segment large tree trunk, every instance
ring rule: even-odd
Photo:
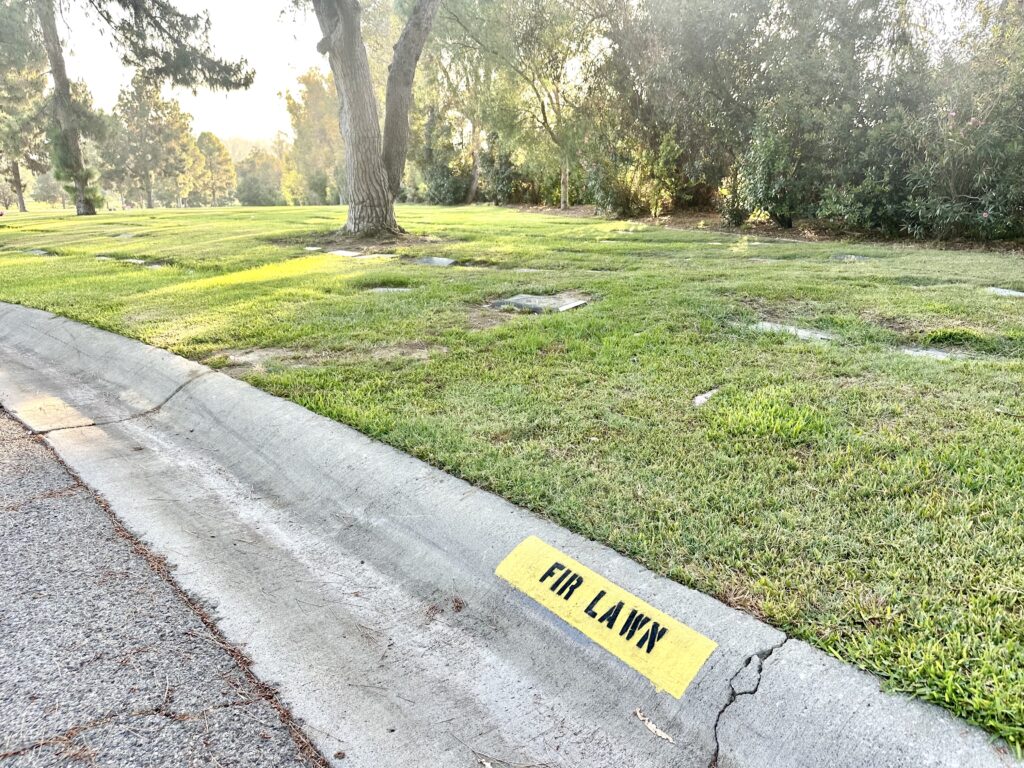
[[[21,176],[19,162],[15,159],[10,165],[11,178],[13,187],[17,198],[18,209],[22,214],[27,212],[24,194],[25,186],[22,181]]]
[[[88,191],[89,173],[84,164],[81,149],[81,134],[73,109],[69,82],[55,17],[54,0],[35,0],[35,5],[50,66],[54,88],[53,99],[55,116],[59,130],[58,139],[62,170],[66,172],[75,185],[75,203],[77,215],[93,215],[97,212]]]
[[[372,236],[384,232],[400,232],[394,213],[394,200],[389,188],[381,151],[382,143],[377,107],[366,50],[361,35],[361,10],[356,0],[314,0],[314,6],[325,38],[322,44],[326,49],[341,103],[341,129],[349,161],[347,165],[347,182],[349,203],[348,218],[345,231],[351,234]]]
[[[418,0],[396,47],[389,75],[385,127],[386,141],[382,140],[378,110],[366,51],[361,32],[361,10],[358,0],[313,0],[313,5],[324,37],[318,49],[328,54],[341,104],[341,129],[345,147],[348,212],[347,233],[368,236],[402,231],[395,218],[394,201],[401,186],[408,145],[408,114],[412,98],[412,85],[416,67],[440,0]]]
[[[441,0],[419,0],[411,12],[403,32],[395,46],[387,83],[384,133],[383,158],[391,194],[396,197],[401,189],[408,150],[409,126],[409,113],[412,103],[414,77],[424,46],[429,35]]]

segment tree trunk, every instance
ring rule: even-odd
[[[313,5],[325,37],[321,45],[325,46],[341,103],[341,129],[348,157],[346,180],[349,200],[348,220],[344,231],[350,234],[371,236],[385,232],[399,232],[381,151],[382,143],[377,107],[366,50],[361,35],[361,10],[356,0],[315,0]]]
[[[441,0],[418,0],[409,17],[403,32],[395,46],[387,83],[383,149],[383,159],[388,178],[389,189],[393,197],[397,197],[401,189],[408,150],[409,126],[409,113],[412,103],[414,77],[424,46],[429,35]]]
[[[35,0],[35,5],[49,62],[54,87],[53,98],[55,116],[58,128],[57,151],[63,171],[67,173],[75,187],[75,207],[78,215],[93,215],[97,212],[88,191],[89,173],[84,164],[81,149],[81,134],[73,109],[69,82],[55,17],[54,0]]]
[[[19,162],[16,160],[11,162],[10,168],[12,183],[17,199],[18,209],[22,214],[27,212],[24,195],[25,185],[22,183]]]
[[[569,162],[567,158],[563,158],[561,168],[561,190],[560,209],[567,210],[570,206],[569,187],[570,175]]]
[[[321,52],[327,53],[341,104],[340,120],[346,158],[346,190],[349,208],[345,232],[364,236],[402,232],[395,218],[394,201],[401,187],[408,146],[408,114],[412,99],[412,84],[419,58],[433,22],[440,0],[417,0],[404,31],[396,45],[388,81],[385,133],[386,140],[382,139],[377,103],[361,29],[361,10],[358,0],[313,0],[313,6],[324,37],[318,47]]]
[[[466,199],[466,204],[474,204],[476,200],[479,188],[480,166],[480,130],[477,122],[472,123],[472,171],[470,184]]]
[[[154,209],[153,189],[151,176],[147,174],[145,179],[145,183],[146,205],[147,209]]]

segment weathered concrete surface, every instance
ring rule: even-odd
[[[986,738],[966,723],[947,717],[936,717],[935,709],[919,703],[909,704],[903,697],[879,695],[877,678],[838,664],[801,641],[789,639],[760,663],[760,677],[747,675],[747,685],[736,685],[736,700],[723,712],[718,729],[721,752],[718,767],[755,766],[762,768],[788,768],[792,766],[827,766],[831,768],[863,768],[867,766],[914,766],[922,768],[945,766],[971,767],[998,764],[1016,765],[1008,753],[986,745]],[[830,725],[825,729],[815,725],[824,722]]]
[[[282,696],[327,755],[346,751],[345,765],[474,765],[478,754],[521,764],[608,766],[761,766],[760,744],[779,765],[829,765],[840,759],[862,766],[942,765],[1010,765],[984,735],[937,709],[879,692],[877,682],[808,647],[808,664],[781,667],[777,678],[761,680],[761,658],[773,660],[786,636],[709,598],[659,577],[615,554],[360,434],[217,373],[199,373],[193,364],[171,363],[139,344],[29,310],[0,307],[0,401],[30,405],[41,393],[62,398],[85,419],[112,399],[95,390],[121,389],[116,402],[132,404],[138,414],[112,423],[50,431],[45,437],[87,482],[99,488],[131,528],[177,565],[176,577],[188,591],[216,605],[222,629],[230,641],[244,643],[259,676],[279,685]],[[680,701],[654,690],[647,680],[494,576],[496,565],[528,535],[536,535],[720,644]],[[807,718],[808,694],[798,675],[829,680],[834,695]],[[799,722],[800,734],[784,741],[771,728]],[[116,362],[139,371],[132,381],[109,372]],[[638,709],[673,741],[660,738],[633,714]],[[866,686],[856,701],[844,697],[846,683]],[[143,363],[167,367],[165,375],[145,374]],[[915,755],[912,761],[892,762],[893,754]],[[35,327],[61,326],[42,338]],[[908,728],[894,731],[894,716]],[[853,703],[858,727],[849,725]]]
[[[761,321],[752,326],[754,330],[769,333],[782,333],[794,336],[802,340],[823,341],[830,341],[835,339],[835,335],[822,331],[807,329],[766,321]]]
[[[698,395],[693,398],[692,403],[693,407],[698,408],[702,407],[718,394],[720,390],[717,387],[704,393]]]
[[[284,724],[261,690],[186,602],[153,569],[131,541],[117,534],[109,516],[91,492],[66,470],[50,449],[0,410],[0,594],[4,595],[0,615],[0,766],[109,765],[309,766]]]
[[[969,356],[963,353],[931,348],[913,347],[903,347],[899,350],[904,354],[915,357],[921,357],[938,360],[949,360],[968,359]]]
[[[1011,298],[1024,298],[1024,292],[1015,290],[998,287],[988,287],[986,291],[997,296]]]
[[[442,257],[424,257],[413,260],[413,263],[420,265],[429,266],[447,267],[455,265],[455,260],[450,258]]]
[[[566,292],[558,294],[546,295],[520,294],[504,299],[493,301],[490,306],[495,309],[506,309],[535,314],[564,312],[584,306],[591,301],[591,296],[578,292]]]

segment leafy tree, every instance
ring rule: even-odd
[[[17,200],[17,196],[15,191],[11,184],[4,178],[0,178],[0,209],[10,208]]]
[[[286,201],[282,192],[282,183],[283,167],[280,159],[264,149],[254,148],[246,158],[237,165],[238,181],[236,196],[242,205],[257,206],[273,206],[284,205]]]
[[[48,166],[45,142],[47,123],[46,117],[45,74],[41,69],[30,66],[24,69],[14,69],[0,72],[0,165],[9,184],[14,191],[19,210],[26,211],[24,195],[26,183],[23,179],[21,170],[23,165],[38,173],[46,172]]]
[[[233,197],[237,182],[235,166],[226,147],[217,136],[210,132],[202,132],[197,139],[197,145],[204,158],[206,171],[205,184],[201,186],[201,190],[203,202],[216,206],[225,204]]]
[[[183,207],[192,203],[201,204],[202,189],[207,185],[208,172],[204,155],[199,148],[197,142],[193,137],[189,125],[180,139],[178,161],[172,173],[162,179],[160,187],[160,200],[166,206]]]
[[[26,185],[21,173],[23,165],[35,172],[44,172],[47,166],[44,142],[47,126],[45,103],[46,78],[45,73],[46,59],[38,36],[35,31],[30,9],[25,0],[0,0],[0,167],[16,199],[20,211],[26,211],[24,196]]]
[[[159,84],[140,74],[135,77],[130,86],[121,92],[114,110],[112,129],[103,146],[107,177],[127,196],[141,195],[148,209],[154,206],[156,186],[162,182],[170,184],[164,188],[165,200],[170,191],[175,202],[187,195],[196,182],[188,174],[198,171],[201,162],[205,162],[191,134],[191,117],[182,112],[178,102],[161,98]]]
[[[208,42],[209,22],[205,14],[192,15],[181,12],[168,0],[73,0],[82,3],[93,12],[111,33],[126,66],[134,67],[152,82],[169,81],[173,84],[193,88],[200,86],[223,89],[246,87],[252,82],[253,74],[243,62],[229,62],[215,57]],[[96,213],[95,189],[91,186],[96,175],[87,168],[82,155],[80,111],[75,105],[56,19],[56,0],[30,0],[49,60],[54,89],[53,110],[56,127],[52,137],[52,150],[59,177],[67,178],[74,186],[76,207],[79,216]]]
[[[293,156],[299,182],[298,197],[304,203],[317,205],[339,202],[344,184],[345,158],[341,137],[339,120],[340,108],[337,92],[330,76],[326,76],[317,70],[311,70],[299,78],[299,95],[286,94],[286,102],[294,133]]]
[[[36,201],[53,205],[60,204],[62,208],[66,207],[67,199],[66,191],[59,181],[55,178],[52,172],[48,172],[36,176],[30,192],[31,197]]]
[[[509,79],[515,86],[510,95],[523,105],[520,127],[550,142],[556,150],[560,166],[560,205],[566,209],[570,203],[570,175],[585,132],[585,122],[579,119],[593,83],[593,76],[610,51],[610,43],[604,34],[606,23],[602,15],[583,12],[571,0],[511,0],[499,3],[488,0],[453,0],[445,9],[446,16],[463,31],[465,42],[489,60],[502,76]]]

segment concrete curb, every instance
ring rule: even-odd
[[[46,439],[135,533],[172,563],[182,587],[214,607],[227,639],[246,648],[260,677],[274,684],[325,755],[346,754],[343,765],[422,765],[709,766],[1000,766],[1017,764],[985,734],[937,708],[880,691],[877,680],[718,602],[647,571],[631,561],[333,421],[163,351],[36,310],[0,303],[0,403]],[[496,567],[528,536],[536,536],[718,644],[681,699],[657,691],[649,680],[496,575]]]

